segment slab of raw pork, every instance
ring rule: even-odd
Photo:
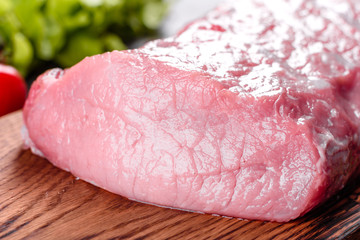
[[[360,2],[355,0],[308,1],[304,0],[248,1],[226,1],[204,18],[194,22],[174,37],[150,42],[141,49],[108,53],[87,58],[66,71],[56,69],[43,73],[32,86],[24,111],[25,128],[24,133],[26,144],[36,153],[47,158],[50,162],[84,180],[131,199],[164,206],[242,218],[276,221],[288,221],[304,214],[341,189],[351,177],[358,175],[359,158],[360,88]]]

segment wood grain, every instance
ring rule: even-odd
[[[34,155],[28,150],[23,150],[20,129],[22,124],[21,111],[0,118],[0,239],[173,239],[323,239],[360,239],[360,187],[354,182],[331,200],[300,219],[287,223],[276,223],[256,221],[247,221],[161,208],[131,201],[98,188],[75,178],[71,174],[56,168],[47,161]]]

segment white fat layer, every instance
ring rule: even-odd
[[[22,127],[21,131],[22,137],[24,141],[24,146],[26,149],[30,148],[32,152],[33,153],[41,157],[45,157],[43,153],[38,149],[37,149],[35,145],[31,139],[29,135],[28,129],[27,128],[25,124]]]
[[[65,71],[59,68],[55,68],[50,70],[43,75],[42,79],[43,83],[44,83],[49,86],[58,81],[63,76],[64,72]]]

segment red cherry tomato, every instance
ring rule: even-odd
[[[8,65],[0,64],[0,116],[4,115],[22,108],[24,104],[26,97],[27,88],[24,80],[16,69]]]

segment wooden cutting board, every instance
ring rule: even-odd
[[[35,156],[28,150],[23,150],[20,131],[22,123],[21,111],[0,118],[0,239],[173,239],[300,239],[360,239],[360,189],[359,184],[349,186],[336,196],[320,207],[304,217],[288,223],[276,223],[257,221],[248,221],[162,208],[131,201],[96,187],[77,179],[70,174],[53,166],[45,159]]]

